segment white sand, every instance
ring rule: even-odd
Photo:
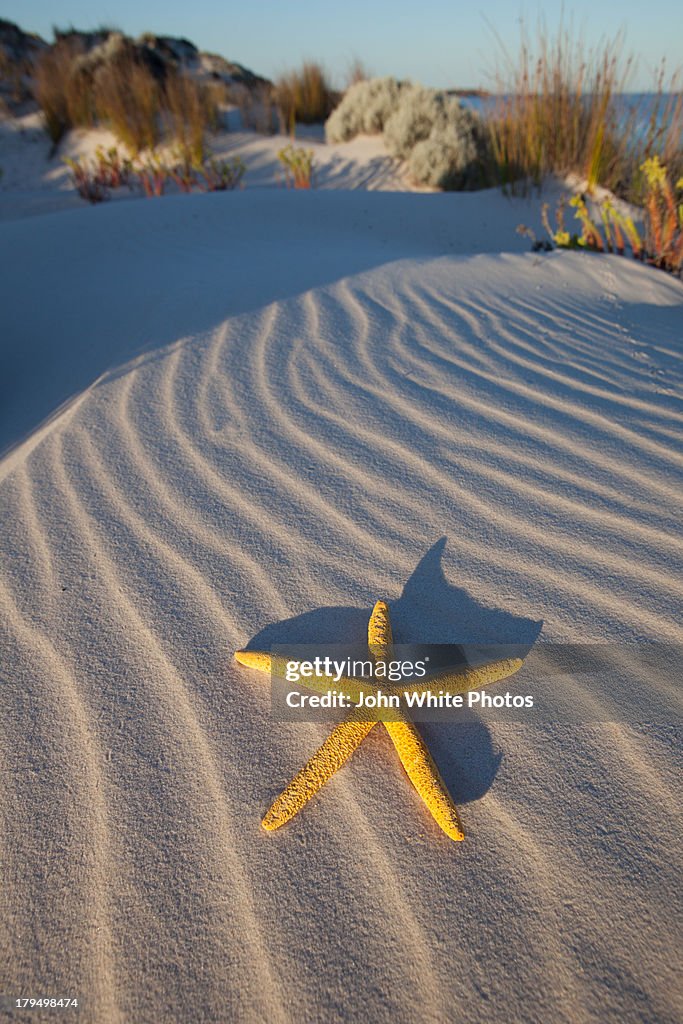
[[[260,815],[327,732],[321,725],[273,725],[264,679],[232,663],[232,651],[260,634],[263,642],[360,639],[374,598],[387,597],[403,640],[525,639],[542,619],[544,638],[574,640],[680,639],[680,469],[683,285],[663,274],[618,258],[561,253],[535,258],[513,228],[536,219],[536,205],[488,194],[446,196],[246,188],[242,193],[123,202],[38,215],[35,189],[4,195],[11,217],[0,225],[2,326],[0,662],[2,677],[0,994],[79,996],[85,1021],[624,1021],[675,1022],[682,1012],[674,905],[681,878],[679,756],[676,725],[426,724],[422,730],[461,811],[468,839],[457,846],[440,833],[412,790],[381,727],[297,819],[273,835],[260,829]]]

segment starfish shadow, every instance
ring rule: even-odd
[[[450,666],[511,657],[525,657],[539,636],[544,623],[501,609],[488,607],[480,603],[464,589],[448,582],[443,571],[442,560],[447,538],[442,537],[426,552],[407,581],[399,598],[389,601],[395,644],[442,644]],[[495,747],[489,728],[473,713],[468,713],[466,720],[419,724],[454,802],[462,804],[481,798],[493,783],[503,756]],[[280,645],[332,645],[365,643],[369,607],[331,606],[319,608],[267,626],[251,639],[246,649],[270,651]]]
[[[541,633],[543,622],[517,615],[508,610],[483,606],[464,589],[449,583],[443,572],[442,559],[446,543],[444,536],[428,550],[406,583],[400,598],[391,604],[392,626],[400,641],[458,645],[464,661],[470,663],[514,656],[525,658]],[[455,803],[465,804],[481,798],[492,785],[503,758],[503,753],[496,749],[489,728],[474,713],[470,713],[467,720],[423,724],[419,726]]]
[[[543,623],[500,609],[486,607],[470,596],[465,589],[449,583],[444,576],[442,561],[447,539],[442,536],[424,555],[406,583],[399,599],[390,603],[393,629],[402,643],[419,642],[423,643],[471,645],[513,645],[526,654],[540,634]]]

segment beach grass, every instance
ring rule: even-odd
[[[218,126],[220,93],[210,85],[199,82],[169,67],[163,74],[155,73],[127,41],[96,67],[89,66],[77,44],[63,37],[41,57],[36,68],[35,97],[43,113],[45,128],[55,147],[69,130],[75,127],[92,127],[98,124],[109,126],[117,137],[134,154],[153,148],[169,135],[192,160],[200,162],[204,158],[206,133]]]
[[[279,77],[275,89],[275,101],[279,111],[282,125],[285,130],[291,131],[295,123],[312,124],[324,122],[338,101],[338,96],[331,87],[324,69],[321,64],[311,61],[305,61],[300,69],[291,71]]]
[[[493,153],[498,179],[504,186],[533,185],[539,187],[546,176],[574,173],[584,179],[589,190],[601,185],[626,198],[641,202],[646,186],[641,169],[645,160],[657,155],[676,176],[683,165],[683,98],[679,71],[668,73],[665,64],[658,67],[647,119],[634,105],[630,109],[623,100],[630,87],[636,64],[626,52],[621,34],[589,48],[582,35],[562,23],[552,36],[541,23],[533,35],[522,26],[518,49],[512,51],[498,36],[493,76],[496,97],[489,118]]]

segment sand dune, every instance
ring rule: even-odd
[[[17,256],[3,287],[2,314],[18,337],[1,443],[14,446],[1,465],[2,732],[1,736],[2,991],[78,996],[90,1021],[338,1020],[458,1021],[675,1021],[683,1008],[675,979],[677,934],[671,906],[681,871],[676,724],[539,725],[478,722],[422,727],[469,834],[456,848],[427,817],[379,727],[298,820],[272,836],[260,830],[260,814],[326,733],[323,726],[272,723],[267,685],[230,657],[244,643],[360,639],[374,598],[387,597],[399,639],[452,642],[560,640],[680,640],[681,284],[627,261],[568,253],[534,258],[513,233],[526,205],[481,206],[481,197],[354,196],[259,196],[246,193],[58,214],[2,224],[0,236]]]

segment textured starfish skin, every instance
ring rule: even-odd
[[[292,818],[348,759],[377,722],[364,720],[364,714],[357,708],[346,720],[335,727],[327,738],[271,806],[261,822],[265,830],[275,830]],[[432,815],[446,834],[455,841],[463,839],[464,835],[455,807],[426,746],[415,726],[398,711],[394,711],[395,720],[384,722],[408,776]],[[454,695],[478,688],[515,673],[523,663],[520,659],[503,659],[475,669],[468,668],[438,676],[439,688]],[[368,646],[375,660],[390,659],[393,641],[388,607],[385,602],[377,601],[368,625]],[[287,659],[274,657],[265,652],[239,651],[234,654],[237,662],[262,672],[284,675]],[[343,677],[337,682],[357,703],[360,690],[358,682]],[[422,686],[394,686],[390,692],[400,693],[406,690],[428,690],[435,684],[433,679]],[[326,692],[330,683],[307,678],[305,684],[307,688]]]
[[[404,719],[384,723],[406,772],[413,785],[437,823],[448,836],[456,842],[465,838],[455,806],[421,736],[413,723]],[[384,601],[377,601],[368,625],[368,645],[375,660],[390,660],[393,653],[393,639],[388,606]]]
[[[273,831],[291,819],[311,799],[354,752],[376,723],[349,718],[335,727],[323,743],[272,804],[262,820],[262,826],[269,831]]]

